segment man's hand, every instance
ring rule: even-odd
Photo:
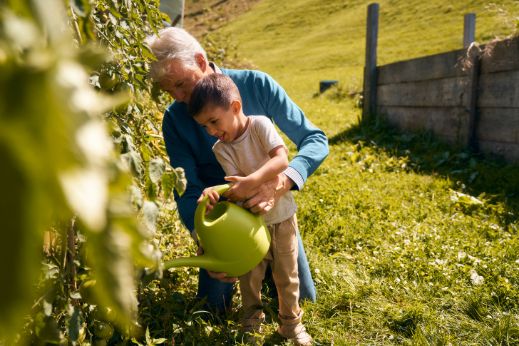
[[[236,201],[245,201],[243,206],[252,212],[258,214],[264,214],[272,209],[279,198],[284,194],[290,190],[294,183],[285,174],[281,173],[274,179],[254,189],[247,191],[242,195],[241,192],[237,193],[231,190],[234,188],[232,186],[224,195],[231,200]]]
[[[223,282],[229,283],[233,283],[237,281],[239,279],[235,277],[228,277],[226,273],[219,272],[215,272],[207,270],[208,274],[211,278],[219,280]],[[200,245],[197,250],[197,256],[201,256],[204,252],[202,247]]]
[[[226,273],[216,272],[211,271],[207,270],[208,274],[211,278],[216,279],[223,282],[230,283],[234,283],[238,281],[238,278],[234,277],[228,277]]]

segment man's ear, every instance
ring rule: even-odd
[[[241,112],[242,106],[240,101],[238,100],[233,100],[231,103],[231,108],[234,114],[239,114],[237,113]]]
[[[195,55],[194,57],[196,62],[198,66],[202,71],[202,72],[206,72],[206,71],[209,66],[207,61],[203,54],[199,53],[195,53]]]

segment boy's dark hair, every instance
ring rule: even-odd
[[[239,100],[241,103],[241,98],[238,89],[230,77],[222,74],[214,73],[206,76],[199,80],[193,90],[188,107],[191,116],[195,117],[208,105],[220,107],[227,109],[231,104],[233,100]]]

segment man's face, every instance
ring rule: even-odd
[[[178,59],[173,59],[169,64],[169,74],[163,78],[163,79],[159,84],[161,89],[169,93],[176,101],[181,102],[188,103],[190,99],[193,89],[197,82],[204,76],[204,72],[197,66],[187,66]]]
[[[232,106],[227,109],[219,106],[206,105],[200,113],[194,118],[198,124],[205,128],[210,135],[216,137],[223,142],[230,142],[237,138],[240,125],[239,126],[238,116],[234,111]]]

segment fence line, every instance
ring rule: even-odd
[[[473,150],[502,155],[506,159],[513,162],[519,162],[519,37],[492,43],[479,48],[472,44],[466,48],[370,68],[365,67],[363,117],[379,115],[401,129],[414,131],[429,130],[451,144],[466,146]],[[366,51],[366,62],[376,63],[376,30],[370,27],[379,25],[372,20],[378,17],[378,5],[368,7],[368,32]],[[464,45],[474,41],[475,15],[465,16]]]

